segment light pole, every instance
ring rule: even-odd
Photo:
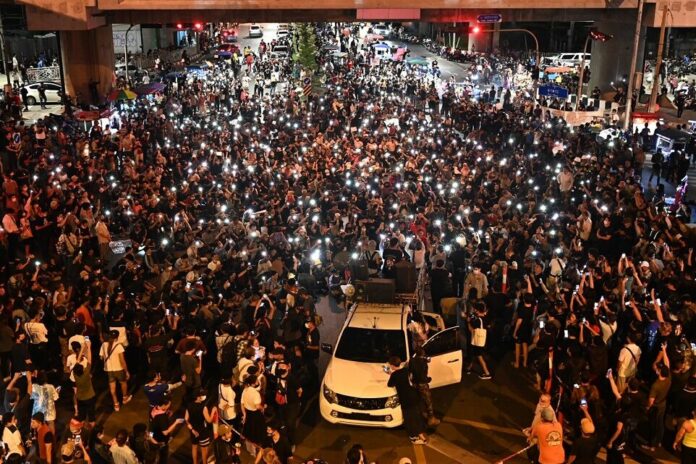
[[[600,32],[593,28],[588,34],[585,41],[583,52],[581,59],[578,87],[576,97],[576,104],[575,108],[577,112],[579,107],[579,106],[582,95],[582,90],[584,82],[585,56],[587,52],[587,48],[590,41],[591,40],[603,42],[610,40],[614,36]]]
[[[663,54],[665,39],[665,35],[667,15],[670,11],[668,4],[665,4],[663,10],[659,40],[656,61],[656,65],[653,74],[653,83],[651,91],[651,94],[648,106],[648,112],[653,112],[657,102],[659,84],[658,83],[660,73],[660,69],[663,64]]]
[[[124,48],[125,60],[125,72],[126,76],[125,77],[126,83],[130,83],[128,60],[128,35],[131,30],[134,26],[135,25],[130,25],[125,34]]]
[[[644,0],[638,0],[637,16],[636,25],[634,33],[634,39],[628,86],[626,98],[627,99],[624,122],[624,131],[629,129],[631,117],[632,107],[633,91],[635,83],[635,75],[636,71],[637,57],[639,46],[643,12]]]

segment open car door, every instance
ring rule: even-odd
[[[459,327],[455,326],[439,332],[425,342],[424,347],[426,354],[430,359],[428,373],[431,378],[430,387],[435,388],[460,382],[462,377],[463,355],[459,339]]]

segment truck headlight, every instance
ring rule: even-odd
[[[395,408],[399,406],[400,404],[399,400],[398,395],[394,395],[386,399],[384,407],[387,408]]]
[[[325,385],[324,384],[323,391],[324,397],[325,397],[327,401],[331,404],[338,403],[338,401],[336,393]]]

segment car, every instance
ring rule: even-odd
[[[254,24],[253,23],[250,27],[249,32],[249,37],[251,38],[255,38],[253,37],[259,38],[263,36],[263,32],[261,26]]]
[[[388,25],[387,25],[383,23],[380,23],[373,26],[372,27],[372,33],[378,35],[380,35],[386,38],[390,35],[391,31]]]
[[[46,90],[47,103],[61,103],[61,86],[57,83],[44,81],[44,85]],[[27,99],[27,105],[36,105],[40,101],[39,94],[39,87],[42,82],[37,82],[23,86],[28,90]]]
[[[279,40],[286,39],[288,36],[289,38],[289,30],[285,29],[286,30],[278,30],[276,35]]]
[[[223,41],[227,43],[233,42],[237,42],[238,40],[238,31],[235,29],[228,29],[223,31],[222,35],[223,37]]]
[[[234,53],[240,54],[240,49],[238,45],[228,43],[219,45],[217,49],[214,53],[215,58],[220,58],[224,59],[231,58]]]
[[[581,64],[582,60],[583,53],[562,53],[557,55],[546,57],[543,61],[550,66],[564,66],[573,68],[577,67]],[[591,60],[591,53],[585,53],[585,66],[590,66]]]
[[[289,51],[289,47],[286,45],[276,45],[271,52],[271,56],[270,54],[271,59],[284,59],[288,57],[290,53]]]
[[[400,304],[381,304],[358,302],[350,311],[335,345],[322,344],[322,350],[331,354],[321,386],[319,395],[320,413],[324,419],[333,424],[345,424],[370,427],[394,428],[403,424],[403,416],[396,390],[388,385],[389,375],[385,370],[385,366],[391,356],[396,356],[405,361],[411,358],[411,333],[408,329],[408,306]],[[429,387],[434,388],[461,382],[463,358],[458,326],[446,328],[439,314],[421,312],[430,326],[439,331],[423,344],[429,360],[429,375],[432,379]]]

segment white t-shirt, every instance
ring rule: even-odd
[[[219,399],[218,409],[219,409],[221,418],[228,422],[236,418],[235,401],[236,395],[233,389],[230,385],[226,385],[220,384],[218,393]]]
[[[77,354],[71,353],[66,360],[66,367],[68,372],[70,372],[70,376],[69,377],[72,382],[75,382],[74,374],[72,372],[73,369],[77,363]],[[88,360],[84,357],[80,362],[85,368],[88,366]]]
[[[619,369],[618,376],[627,378],[635,375],[640,358],[641,352],[640,348],[632,343],[626,345],[620,350],[619,359]]]
[[[107,372],[113,372],[125,370],[125,367],[121,363],[119,354],[125,351],[121,343],[115,342],[109,347],[109,342],[103,343],[100,349],[100,356],[104,361],[104,370]]]
[[[15,453],[19,454],[23,456],[24,454],[20,447],[22,443],[22,438],[20,433],[16,426],[11,426],[15,430],[11,431],[9,426],[5,427],[2,436],[2,441],[7,445],[8,449],[8,455]]]
[[[252,387],[248,386],[243,390],[242,394],[240,404],[241,402],[241,407],[250,411],[257,411],[262,403],[262,399],[259,391]]]
[[[29,343],[34,344],[47,343],[48,341],[47,336],[48,332],[46,326],[41,322],[30,321],[25,324],[24,328],[29,338]]]

